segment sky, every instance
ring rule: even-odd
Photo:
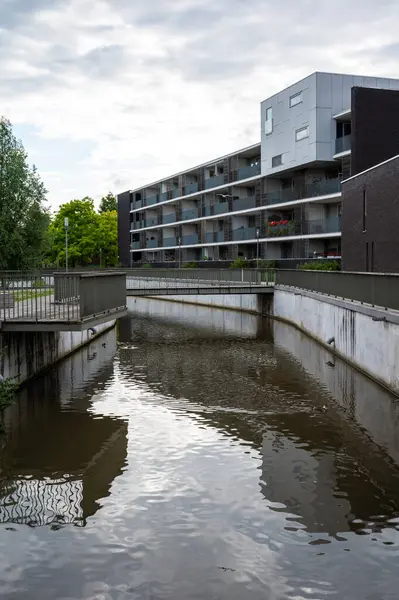
[[[97,200],[109,191],[116,194],[134,188],[260,141],[260,101],[315,71],[325,71],[399,77],[399,3],[395,0],[284,0],[41,0],[0,0],[0,114],[10,119],[29,156],[29,161],[36,164],[48,191],[48,201],[54,210],[62,203],[89,195]]]

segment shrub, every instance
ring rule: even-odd
[[[276,261],[274,260],[268,260],[262,259],[258,261],[259,268],[264,270],[271,269],[275,269],[276,267]]]
[[[239,257],[236,259],[231,263],[229,268],[232,269],[241,269],[248,268],[249,265],[247,260],[242,258],[243,257]]]
[[[319,261],[315,261],[301,264],[297,266],[297,269],[302,270],[308,270],[331,271],[341,271],[340,263],[335,260],[321,260]]]
[[[183,268],[195,268],[197,267],[197,263],[194,261],[190,261],[192,262],[188,262],[183,264]]]
[[[145,269],[147,269],[152,268],[152,264],[150,263],[145,263],[147,264],[142,264],[140,268]]]

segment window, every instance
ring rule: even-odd
[[[274,168],[282,165],[283,163],[283,155],[281,154],[273,157],[272,158],[272,168]]]
[[[364,188],[363,193],[363,232],[367,231],[366,230],[366,226],[367,208],[367,202],[366,191]]]
[[[266,109],[265,118],[265,133],[266,135],[270,135],[272,133],[273,127],[272,107],[270,107]]]
[[[300,141],[304,139],[309,137],[309,127],[307,126],[296,130],[295,135],[295,137],[296,141]]]
[[[291,96],[289,100],[289,106],[292,107],[293,107],[303,102],[302,91],[298,93]]]

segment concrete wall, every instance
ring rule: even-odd
[[[21,383],[34,376],[70,354],[90,341],[95,337],[106,331],[115,325],[115,320],[95,326],[96,334],[94,335],[88,330],[80,332],[52,332],[40,333],[36,332],[22,333],[5,333],[0,335],[0,346],[1,350],[0,363],[0,373],[4,378],[17,377],[17,381]]]
[[[287,291],[277,287],[274,296],[274,315],[296,325],[322,343],[326,343],[331,337],[335,337],[335,350],[346,359],[397,393],[399,393],[399,373],[397,367],[399,363],[399,325],[388,322],[374,321],[372,316],[360,312],[360,305],[357,312],[353,307],[344,307],[329,301],[327,297],[320,296],[320,300],[303,290]]]

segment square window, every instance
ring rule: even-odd
[[[295,137],[296,141],[300,141],[304,139],[309,137],[309,126],[307,126],[296,130],[295,135]]]
[[[273,157],[272,158],[272,168],[274,168],[282,165],[283,163],[283,155],[281,154]]]
[[[296,106],[298,104],[302,103],[303,101],[302,91],[298,93],[291,96],[289,100],[289,106],[292,107]]]

